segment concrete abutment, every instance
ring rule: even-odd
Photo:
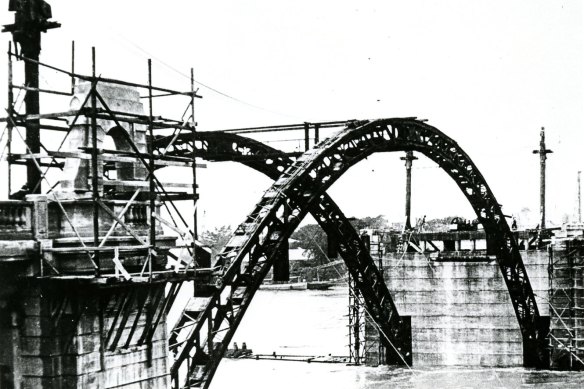
[[[582,283],[582,274],[577,272],[583,256],[578,257],[576,250],[582,252],[584,244],[579,240],[573,240],[568,243],[557,240],[549,249],[529,250],[521,252],[541,316],[541,321],[538,325],[541,338],[528,343],[524,342],[507,288],[496,261],[466,261],[462,260],[430,261],[429,254],[387,252],[383,259],[384,278],[401,315],[411,316],[413,366],[442,366],[447,365],[498,367],[528,366],[557,368],[579,368],[577,360],[584,352],[576,332],[582,322],[582,312],[578,309],[581,302],[579,287]],[[383,364],[387,362],[379,351],[379,333],[373,326],[367,325],[366,338],[367,345],[366,363],[372,365]],[[541,366],[542,359],[546,365]]]

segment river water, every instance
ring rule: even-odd
[[[324,388],[347,389],[418,388],[577,388],[584,389],[584,372],[538,371],[520,368],[415,367],[411,368],[348,366],[342,363],[332,364],[263,360],[244,360],[223,359],[211,385],[212,389],[252,388],[257,389],[320,389]],[[328,291],[258,291],[234,338],[239,345],[243,342],[257,354],[277,354],[317,356],[322,355],[348,355],[348,288],[336,287]]]

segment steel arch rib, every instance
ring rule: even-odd
[[[243,236],[232,240],[221,255],[224,260],[225,272],[221,278],[230,286],[229,297],[233,296],[239,285],[252,286],[250,280],[255,280],[265,275],[281,242],[288,237],[311,207],[316,207],[327,188],[349,168],[372,153],[405,150],[414,150],[424,154],[434,161],[453,178],[473,207],[487,234],[489,251],[496,256],[510,294],[523,337],[524,347],[524,365],[535,366],[541,363],[540,346],[546,335],[542,325],[532,289],[515,240],[494,196],[483,177],[466,153],[451,139],[435,128],[415,119],[382,119],[361,122],[318,145],[315,149],[310,150],[294,162],[264,195],[242,225],[245,229]],[[249,299],[253,296],[253,288],[245,288],[242,300]],[[226,326],[238,323],[238,317],[232,317],[232,324],[225,318]]]
[[[405,328],[382,277],[368,251],[353,227],[335,203],[325,193],[318,207],[313,207],[310,211],[329,236],[334,236],[337,242],[341,242],[339,251],[352,275],[357,282],[357,287],[360,291],[375,321],[392,341],[390,346],[387,339],[382,339],[388,350],[388,362],[398,364],[411,363],[411,336],[409,328]],[[218,132],[199,132],[196,136],[197,142],[193,143],[192,134],[185,133],[176,138],[169,151],[168,142],[172,137],[160,138],[154,143],[157,150],[167,150],[167,155],[182,156],[191,156],[194,150],[197,156],[210,161],[238,161],[264,174],[273,179],[277,179],[286,168],[294,161],[280,151],[252,139],[233,134]],[[177,380],[176,373],[180,365],[192,350],[184,346],[172,370],[173,380]],[[199,385],[208,385],[220,359],[215,358],[215,366],[211,366],[199,381]],[[227,346],[236,328],[233,324],[221,343]],[[254,293],[263,276],[254,284]],[[206,362],[213,364],[213,359],[204,358]],[[242,318],[244,311],[240,310],[237,315]],[[226,248],[230,247],[228,242]],[[223,354],[224,350],[218,353]]]
[[[294,201],[310,204],[317,198],[350,167],[369,155],[378,152],[409,150],[420,152],[436,162],[457,184],[472,206],[487,234],[489,252],[495,255],[506,283],[523,337],[524,351],[524,364],[528,366],[541,366],[545,357],[541,353],[547,332],[545,324],[541,319],[530,282],[515,239],[506,221],[499,204],[482,175],[470,158],[459,146],[456,142],[435,128],[421,121],[409,118],[396,118],[361,122],[353,129],[349,129],[322,143],[299,158],[286,172],[292,178],[278,181],[272,188],[272,192],[281,193],[277,202]]]
[[[324,142],[298,159],[286,172],[293,177],[279,182],[271,188],[291,199],[307,198],[306,203],[310,204],[350,167],[364,158],[376,152],[411,150],[420,152],[436,162],[457,184],[473,207],[488,236],[489,251],[496,256],[509,290],[522,333],[526,339],[536,339],[538,334],[537,328],[539,313],[530,283],[515,240],[496,199],[482,175],[470,158],[455,142],[437,129],[421,121],[407,119],[385,119],[363,122],[358,126]]]

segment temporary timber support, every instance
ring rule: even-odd
[[[363,362],[365,349],[364,347],[365,333],[364,335],[365,325],[364,308],[359,295],[359,290],[355,281],[349,276],[348,282],[349,284],[348,325],[349,349],[349,363],[356,365],[359,365]]]
[[[564,370],[584,370],[584,338],[581,333],[584,326],[584,247],[579,239],[569,240],[557,241],[549,250],[549,272],[548,302],[550,309],[551,330],[549,340],[551,367]]]
[[[98,248],[99,242],[99,203],[100,199],[98,170],[99,158],[99,151],[97,147],[98,141],[97,136],[97,92],[94,86],[91,92],[91,126],[92,148],[91,152],[92,160],[92,186],[93,208],[93,230],[94,246]],[[98,250],[94,254],[94,261],[96,264],[95,275],[100,276],[100,254]],[[96,73],[96,57],[95,48],[92,46],[92,75],[95,79]]]

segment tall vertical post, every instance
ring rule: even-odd
[[[154,159],[153,140],[154,142],[153,125],[153,108],[152,73],[152,66],[151,59],[148,59],[148,90],[149,112],[148,128],[150,140],[148,144],[149,162],[149,203],[150,220],[149,241],[150,248],[149,251],[148,267],[149,273],[149,281],[152,282],[152,263],[156,245],[156,224],[155,219],[153,216],[156,211],[155,206]]]
[[[91,95],[91,107],[92,111],[91,122],[92,146],[92,186],[93,208],[93,225],[94,247],[99,247],[99,190],[98,163],[97,122],[97,90],[96,67],[96,56],[95,47],[92,47],[92,87],[90,91]],[[97,266],[95,272],[96,277],[100,275],[100,254],[97,249],[94,253],[94,260]]]
[[[48,21],[52,16],[50,7],[46,2],[38,0],[31,0],[27,1],[9,1],[9,11],[15,12],[15,20],[14,24],[4,26],[3,32],[12,32],[13,40],[20,45],[22,56],[24,60],[25,74],[25,84],[28,89],[24,99],[27,116],[38,115],[40,111],[39,100],[39,67],[38,62],[41,49],[41,33],[53,28],[61,27],[59,23]],[[26,142],[30,153],[40,153],[40,119],[27,117],[26,122]],[[26,161],[27,175],[27,186],[32,193],[41,193],[41,172],[32,158]]]
[[[193,208],[194,206],[193,217],[193,263],[196,264],[196,245],[194,241],[198,238],[198,219],[197,204],[198,200],[197,185],[197,179],[195,147],[193,147],[192,164],[193,186]],[[194,70],[195,69],[191,68],[191,103],[190,101],[191,109],[191,122],[192,126],[193,146],[196,141],[196,131],[195,108],[195,91]]]
[[[149,235],[149,245],[148,266],[149,282],[152,282],[153,261],[156,254],[156,222],[154,215],[156,211],[155,206],[155,176],[154,155],[153,112],[153,101],[152,78],[152,64],[151,59],[148,59],[148,94],[149,108],[148,129],[150,140],[148,143],[149,165],[150,174],[148,175],[149,181],[149,220],[150,224]],[[146,313],[148,322],[150,322],[154,313],[154,308],[151,297],[148,297],[147,302]],[[152,367],[152,342],[148,341],[146,345],[147,363],[147,367]]]
[[[38,64],[25,60],[25,82],[28,89],[24,98],[27,116],[32,115],[39,114],[40,110],[39,95],[38,89],[39,87],[39,69]],[[40,153],[40,120],[38,119],[27,119],[26,124],[26,142],[31,153]],[[26,163],[27,171],[27,186],[32,192],[40,194],[42,185],[37,185],[41,179],[41,172],[38,168],[33,160],[29,159]],[[38,52],[27,51],[26,57],[38,61],[40,50],[40,46]]]
[[[352,309],[352,300],[351,281],[351,277],[350,272],[348,272],[347,281],[349,289],[348,300],[348,319],[349,317],[348,333],[349,345],[348,343],[349,349],[349,362],[351,363],[353,359],[353,350],[352,331],[351,327],[352,319],[351,321]]]
[[[319,143],[320,141],[320,133],[319,135],[320,129],[320,124],[315,124],[314,129],[315,133],[314,134],[314,143],[315,145]]]
[[[310,148],[309,143],[309,135],[310,123],[306,122],[304,124],[304,143],[305,151],[306,151]]]
[[[385,282],[384,272],[383,259],[383,252],[381,246],[384,236],[386,236],[382,232],[378,239],[378,269],[381,276],[381,280]],[[378,345],[378,363],[380,364],[385,363],[385,360],[381,360],[382,356],[386,355],[385,348],[383,341],[383,334],[381,330],[378,330],[378,336],[379,340]]]
[[[72,41],[71,44],[71,94],[73,95],[75,91],[75,76],[74,78],[75,70],[75,41]]]
[[[348,310],[348,315],[349,321],[348,325],[349,349],[349,362],[351,363],[358,364],[358,355],[356,355],[355,350],[354,324],[356,304],[356,301],[353,288],[353,280],[349,271],[347,280],[349,289]]]
[[[581,223],[582,221],[581,202],[581,171],[578,171],[577,179],[578,189],[578,222]]]
[[[353,330],[354,338],[355,360],[355,364],[358,365],[361,363],[361,354],[360,323],[361,319],[360,315],[359,292],[356,282],[353,283],[354,303],[354,317]]]
[[[9,199],[12,191],[11,186],[11,179],[12,175],[11,170],[11,161],[10,157],[12,149],[12,140],[14,105],[13,80],[12,55],[12,42],[9,42],[8,51],[8,105],[7,109],[8,111],[8,115],[10,119],[7,123],[7,148],[8,156],[7,160],[8,168],[8,182],[7,186],[8,196]]]
[[[413,155],[413,151],[407,151],[405,157],[401,157],[400,159],[405,161],[406,173],[406,189],[405,212],[405,229],[408,230],[412,229],[411,224],[411,179],[412,161],[419,159]]]
[[[547,154],[552,153],[552,150],[546,149],[545,140],[545,130],[542,126],[540,133],[540,146],[538,150],[533,150],[533,154],[539,154],[540,160],[540,225],[540,229],[545,229],[546,207],[545,203],[546,197],[546,164]]]

